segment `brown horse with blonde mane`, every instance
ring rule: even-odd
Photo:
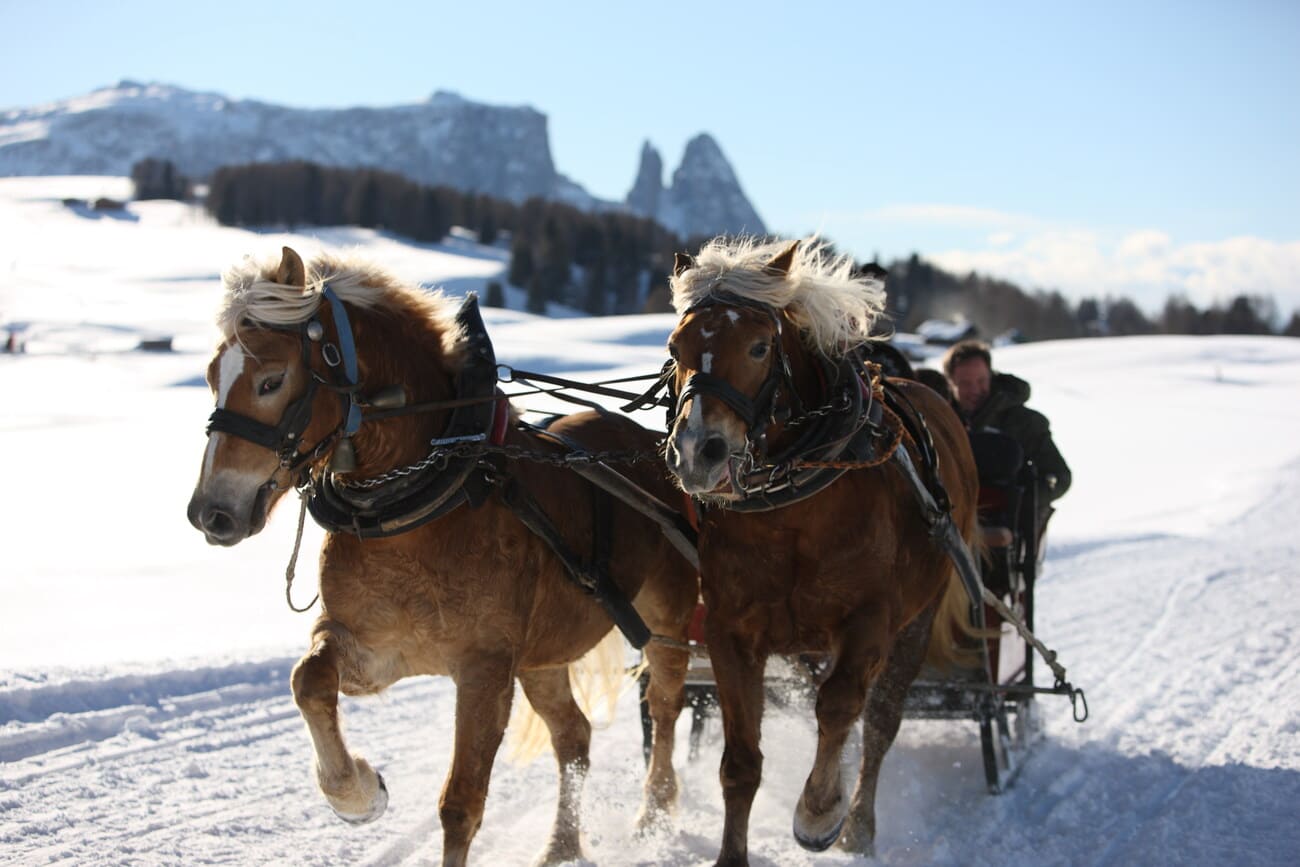
[[[543,861],[552,864],[582,858],[578,818],[592,726],[574,701],[568,668],[611,632],[611,618],[567,572],[557,549],[605,572],[654,633],[683,640],[697,597],[697,573],[645,516],[600,493],[559,461],[505,459],[504,453],[562,456],[569,446],[605,453],[653,454],[656,437],[625,418],[590,412],[564,417],[544,433],[519,424],[495,388],[495,362],[473,300],[457,311],[447,298],[404,285],[370,264],[323,255],[306,264],[287,247],[278,263],[245,261],[224,274],[225,298],[217,320],[223,336],[207,371],[216,401],[201,473],[189,509],[190,520],[212,544],[233,545],[261,530],[275,501],[297,486],[310,498],[312,514],[328,528],[320,557],[320,609],[308,651],[292,672],[292,690],[314,744],[319,785],[334,812],[350,823],[373,821],[388,803],[385,783],[366,760],[350,753],[339,730],[338,695],[376,694],[401,678],[425,674],[450,675],[456,686],[453,760],[439,801],[445,865],[462,865],[482,819],[491,768],[510,714],[515,679],[548,729],[561,776],[555,825]],[[648,699],[655,727],[641,820],[650,823],[674,806],[677,786],[671,763],[674,722],[681,708],[687,654],[666,642],[645,647],[651,679]],[[668,503],[679,498],[661,464],[642,462],[626,470],[635,482]],[[558,542],[552,545],[525,526],[520,514],[551,525]]]
[[[814,243],[775,244],[714,239],[694,258],[679,256],[672,283],[674,305],[681,317],[668,342],[673,363],[667,464],[685,490],[701,501],[700,551],[702,591],[708,612],[705,631],[722,711],[725,742],[720,774],[726,808],[719,865],[746,865],[749,811],[761,778],[760,732],[765,662],[770,654],[816,653],[818,743],[815,760],[794,814],[794,834],[801,846],[819,851],[837,842],[855,853],[871,854],[875,833],[874,800],[880,764],[899,727],[906,691],[927,658],[941,665],[960,660],[954,627],[969,633],[970,602],[946,554],[931,534],[946,519],[972,547],[976,541],[977,477],[964,427],[938,395],[919,383],[874,377],[858,355],[884,307],[883,285]],[[841,781],[840,756],[849,731],[858,718],[864,719],[863,751],[856,790],[850,798]],[[943,516],[925,515],[918,502],[930,494],[952,506]],[[901,429],[904,415],[912,419],[911,432]]]

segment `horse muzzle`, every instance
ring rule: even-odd
[[[206,496],[196,491],[189,504],[187,514],[190,523],[203,534],[209,544],[230,547],[259,532],[264,528],[269,510],[273,485],[269,482],[257,489],[251,503],[243,507],[226,499]]]
[[[693,495],[706,495],[722,493],[719,488],[730,488],[729,464],[732,450],[728,440],[720,434],[707,431],[701,434],[686,431],[673,434],[668,440],[665,457],[668,468],[678,480],[684,491]]]

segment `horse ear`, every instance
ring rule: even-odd
[[[863,276],[883,281],[888,277],[888,270],[884,268],[874,261],[863,266],[861,272]]]
[[[695,265],[694,259],[688,254],[677,252],[675,255],[673,276],[677,277]]]
[[[282,260],[277,271],[276,282],[281,285],[300,287],[305,287],[306,283],[305,267],[300,257],[292,248],[285,246],[282,253]]]
[[[800,241],[796,240],[788,247],[776,256],[765,265],[763,270],[767,273],[774,276],[785,276],[788,272],[793,262],[793,257],[799,246]]]

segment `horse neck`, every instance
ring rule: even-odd
[[[423,317],[399,312],[387,315],[366,310],[353,325],[360,365],[363,395],[371,395],[389,386],[402,386],[408,405],[449,399],[454,396],[455,374],[448,370],[440,335]],[[365,478],[416,462],[427,454],[429,440],[439,435],[449,414],[445,412],[422,412],[364,423],[353,438],[357,459],[356,478]]]

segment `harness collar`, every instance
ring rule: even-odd
[[[499,462],[472,456],[446,457],[368,487],[348,486],[326,469],[313,481],[307,505],[315,521],[328,531],[349,533],[362,538],[381,538],[407,532],[448,513],[466,503],[476,506],[487,497],[500,471]],[[472,399],[453,409],[443,433],[430,444],[477,439],[499,444],[504,440],[510,416],[508,402],[496,388],[496,362],[493,348],[478,308],[476,294],[469,294],[457,315],[457,322],[466,336],[466,361],[456,377],[455,397]]]

